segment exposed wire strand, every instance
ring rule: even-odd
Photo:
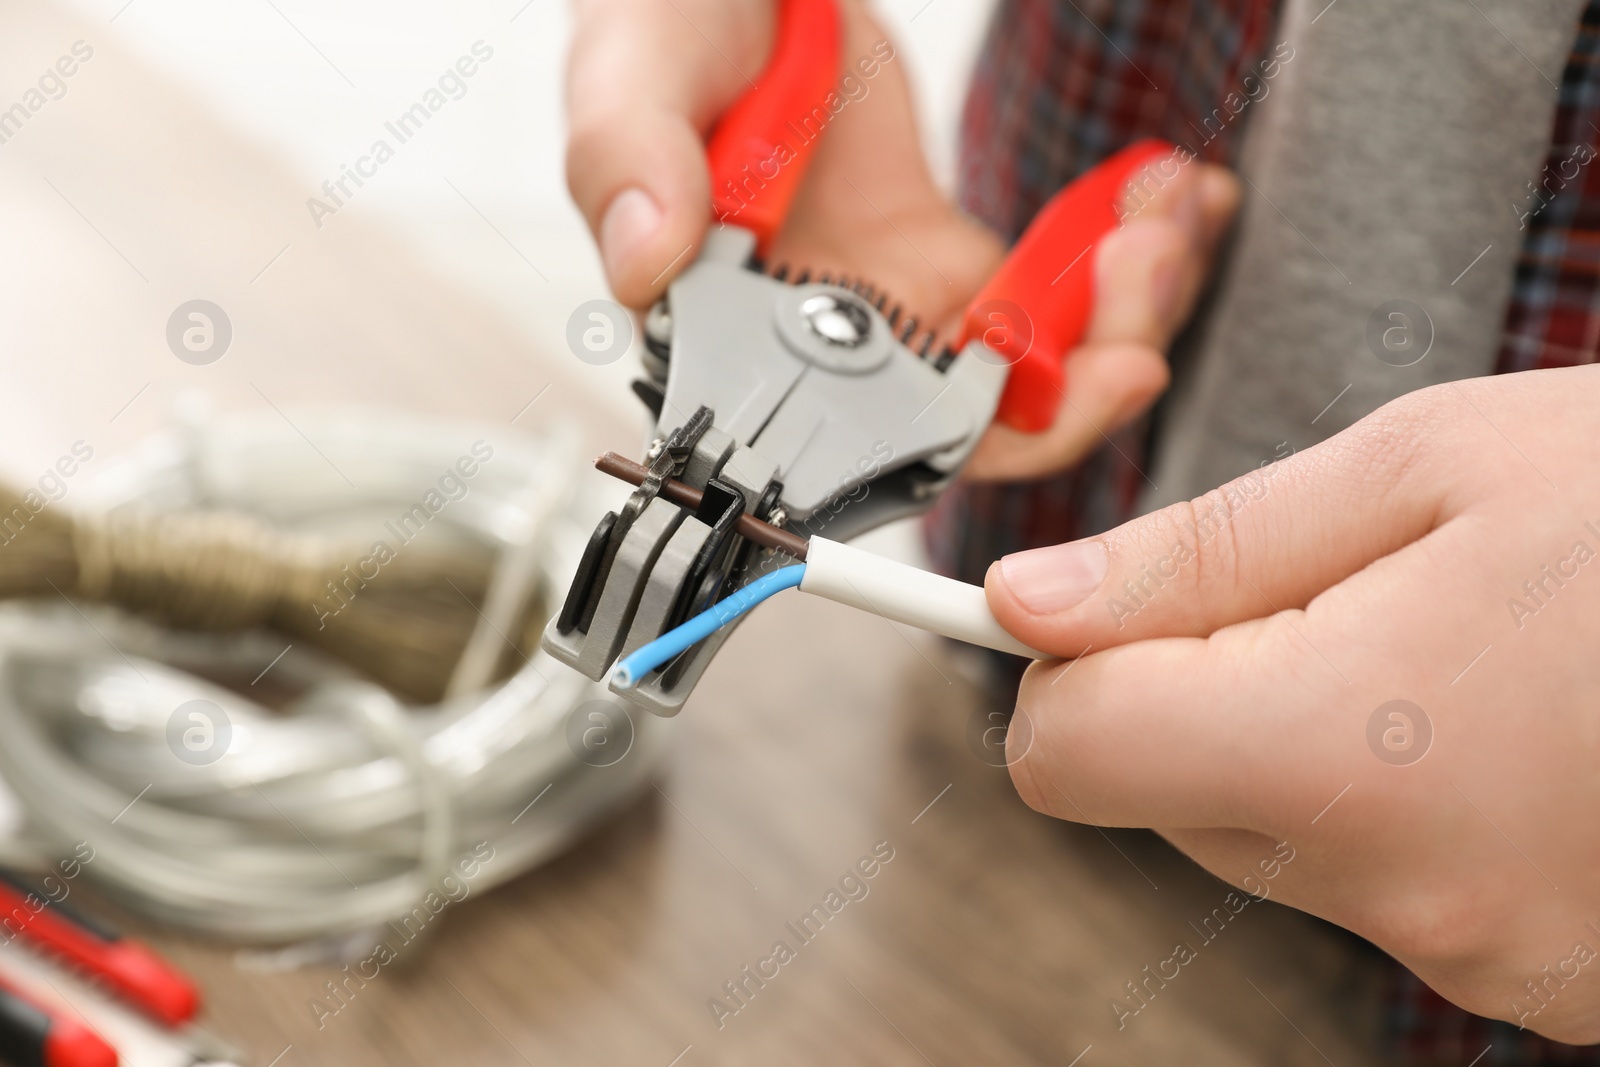
[[[784,567],[760,577],[704,611],[619,660],[612,672],[611,683],[617,689],[632,689],[644,677],[780,591],[798,586],[807,571],[804,563]]]

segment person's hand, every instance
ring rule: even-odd
[[[596,237],[609,282],[619,300],[635,309],[648,306],[692,259],[712,221],[704,139],[722,112],[753,83],[770,52],[775,21],[773,0],[582,0],[568,66],[568,186]],[[995,234],[960,212],[933,182],[921,150],[903,62],[860,0],[841,0],[844,30],[840,95],[849,100],[828,125],[768,260],[870,281],[928,328],[948,338],[958,333],[961,312],[998,264],[1005,251]],[[1189,314],[1216,239],[1230,219],[1237,199],[1236,181],[1220,168],[1191,162],[1098,251],[1071,269],[1096,269],[1100,296],[1087,342],[1069,357],[1066,396],[1054,427],[1032,436],[996,426],[985,437],[964,474],[984,480],[1035,477],[1070,465],[1153,401],[1167,382],[1164,348]],[[877,59],[871,78],[861,72],[861,61]]]
[[[650,304],[691,260],[712,220],[704,139],[726,108],[755,82],[770,52],[775,24],[774,0],[582,0],[568,71],[568,185],[597,239],[608,278],[619,301],[639,309]],[[999,240],[986,228],[962,215],[932,182],[919,141],[902,59],[860,0],[840,0],[843,28],[839,96],[847,101],[824,129],[800,190],[768,258],[773,262],[869,279],[930,325],[954,314],[987,278],[1003,254]],[[875,74],[862,74],[864,59]]]
[[[1143,517],[1096,538],[1005,557],[987,575],[988,601],[1001,623],[1026,644],[1076,659],[1030,667],[1008,741],[1014,784],[1029,805],[1065,820],[1156,829],[1222,879],[1329,919],[1377,943],[1459,1006],[1567,1041],[1600,1040],[1600,532],[1600,465],[1590,437],[1600,396],[1600,366],[1473,380],[1429,388],[1393,402],[1345,432],[1198,499]]]
[[[1053,425],[1041,433],[1027,434],[997,423],[990,427],[961,474],[972,481],[1009,481],[1041,477],[1070,467],[1144,411],[1162,394],[1170,378],[1165,354],[1172,340],[1188,319],[1205,284],[1217,243],[1232,221],[1239,199],[1239,182],[1231,172],[1219,166],[1189,162],[1142,204],[1134,195],[1126,199],[1123,226],[1103,239],[1092,255],[1068,269],[1095,269],[1095,308],[1082,344],[1066,356],[1064,389]]]

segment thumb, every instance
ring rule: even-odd
[[[619,302],[639,309],[657,299],[675,274],[690,262],[710,222],[710,183],[702,135],[749,84],[745,73],[758,71],[770,39],[770,22],[749,15],[751,5],[637,4],[583,5],[568,64],[567,106],[569,125],[566,172],[569,189],[597,241],[608,280]]]
[[[569,145],[567,169],[569,187],[597,242],[606,274],[617,300],[632,308],[645,308],[659,297],[677,270],[689,262],[710,221],[708,175],[699,138],[683,117],[637,110],[624,118],[616,116],[602,124],[574,128]]]
[[[1406,413],[1415,406],[1402,399],[1324,443],[1296,454],[1281,444],[1283,456],[1201,497],[1142,516],[1098,537],[1012,554],[991,565],[986,578],[987,603],[1000,623],[1019,640],[1034,647],[1068,657],[1152,637],[1205,636],[1231,624],[1305,606],[1312,598],[1370,563],[1422,537],[1440,522],[1450,472],[1426,445],[1420,422]]]

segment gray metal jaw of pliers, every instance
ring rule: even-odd
[[[616,660],[758,577],[792,559],[747,541],[732,528],[742,511],[805,536],[822,533],[841,541],[884,523],[925,511],[960,470],[992,417],[1006,380],[1007,364],[977,341],[932,359],[908,349],[887,317],[856,286],[779,280],[754,267],[755,236],[733,225],[713,229],[696,261],[678,277],[647,318],[646,379],[635,386],[658,417],[646,457],[651,473],[620,510],[601,518],[560,612],[545,628],[543,648],[595,681],[605,677]],[[676,715],[732,627],[723,629],[618,696],[659,715]],[[705,491],[700,509],[691,512],[658,496],[666,477]]]

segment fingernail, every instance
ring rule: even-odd
[[[599,240],[601,254],[608,276],[614,280],[621,276],[634,254],[661,227],[663,215],[655,200],[639,188],[628,188],[614,197],[601,222]]]
[[[1082,602],[1101,585],[1108,571],[1108,557],[1104,544],[1097,540],[1070,543],[1008,555],[1000,561],[1001,575],[1011,592],[1026,610],[1034,614],[1045,615],[1065,611]]]

